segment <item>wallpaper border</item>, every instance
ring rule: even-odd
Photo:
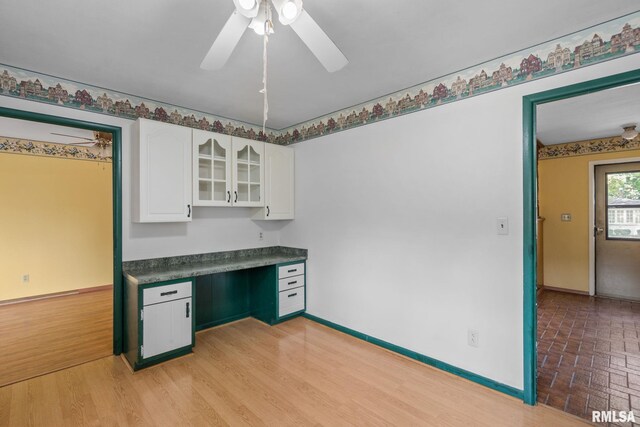
[[[299,142],[454,102],[509,87],[640,52],[640,11],[638,11],[553,40],[531,47],[383,96],[279,130],[266,128],[266,136],[259,126],[165,103],[6,65],[0,64],[0,95],[46,103],[134,120],[140,117],[226,134],[283,145]]]
[[[637,137],[632,140],[627,140],[618,135],[613,137],[593,139],[567,143],[543,146],[538,149],[538,160],[544,160],[594,154],[617,152],[640,149],[640,137]]]
[[[94,153],[87,147],[78,147],[73,145],[69,145],[7,137],[0,137],[0,154],[4,153],[61,158],[69,159],[112,163],[112,157],[100,157]]]

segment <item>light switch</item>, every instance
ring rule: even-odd
[[[500,235],[508,235],[509,233],[508,217],[501,217],[497,219],[496,225],[497,229],[497,234]]]
[[[572,219],[572,217],[570,213],[562,213],[561,216],[561,221],[568,222],[570,222]]]

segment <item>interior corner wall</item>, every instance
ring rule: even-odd
[[[634,55],[437,107],[295,144],[296,156],[296,218],[281,231],[281,242],[285,245],[308,248],[307,279],[307,311],[313,315],[517,388],[523,389],[523,173],[522,96],[638,68],[640,55]],[[497,217],[509,218],[509,235],[496,235]],[[467,345],[468,329],[479,330],[479,348]]]
[[[538,167],[539,179],[539,200],[540,216],[545,218],[543,229],[543,285],[572,291],[589,292],[589,240],[590,236],[589,217],[589,205],[591,198],[589,192],[589,162],[601,160],[619,159],[631,157],[640,157],[640,149],[627,151],[541,160]],[[561,213],[570,213],[572,217],[570,222],[561,221]]]
[[[0,153],[0,222],[2,226],[0,252],[0,301],[29,297],[113,284],[111,164],[71,159],[4,153]],[[29,275],[27,283],[23,282],[23,275]]]
[[[283,221],[255,221],[250,219],[253,211],[249,208],[197,207],[193,208],[193,220],[189,223],[133,223],[131,219],[132,215],[131,192],[131,161],[134,121],[90,112],[15,98],[0,96],[0,106],[4,107],[122,127],[122,239],[123,261],[170,256],[278,245]],[[263,232],[263,240],[259,240],[259,232]]]

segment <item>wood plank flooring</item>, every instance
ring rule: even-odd
[[[517,400],[320,325],[304,318],[297,318],[272,328],[252,318],[199,333],[194,354],[132,374],[119,357],[109,357],[9,386],[0,388],[0,426],[131,425],[167,426],[182,425],[375,425],[518,426],[567,426],[584,424],[578,418],[544,406],[529,407]]]
[[[113,300],[111,288],[100,290],[0,306],[0,382],[1,386],[101,358],[112,354],[113,350],[112,336]]]

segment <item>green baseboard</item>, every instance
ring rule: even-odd
[[[416,352],[376,338],[307,313],[303,313],[303,317],[365,341],[402,355],[458,376],[519,399],[524,399],[523,391],[460,368]]]
[[[202,325],[196,325],[195,330],[196,332],[218,326],[229,323],[246,318],[251,316],[251,312],[242,313],[213,321],[201,324]]]

